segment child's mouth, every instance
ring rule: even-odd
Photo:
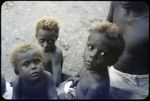
[[[92,62],[90,61],[86,61],[85,63],[89,66],[91,66]]]
[[[31,77],[38,77],[39,73],[37,72],[33,72],[31,75]]]

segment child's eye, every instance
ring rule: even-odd
[[[39,42],[42,43],[45,41],[43,39],[39,39]]]
[[[93,50],[94,48],[94,46],[90,45],[88,47],[89,50]]]
[[[23,66],[29,67],[30,63],[29,61],[25,61],[23,64]]]

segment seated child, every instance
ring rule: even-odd
[[[43,54],[42,49],[39,48],[41,47],[31,45],[29,44],[24,44],[20,46],[19,46],[13,51],[11,59],[12,64],[14,68],[14,72],[18,75],[18,77],[15,81],[13,88],[13,92],[12,99],[57,99],[58,97],[58,96],[55,85],[53,79],[52,75],[48,72],[44,71],[43,60]]]
[[[122,53],[124,49],[125,45],[123,38],[120,33],[118,28],[115,24],[107,22],[108,21],[98,21],[91,26],[89,30],[90,34],[87,41],[83,57],[84,64],[84,68],[82,68],[82,72],[81,72],[79,81],[78,81],[77,85],[74,89],[74,92],[73,89],[69,89],[72,90],[71,92],[67,91],[76,99],[106,99],[109,97],[110,85],[108,70],[108,66],[110,66],[117,62]],[[73,95],[72,93],[73,91]]]
[[[12,97],[12,89],[13,89],[10,84],[11,83],[6,82],[6,81],[3,75],[1,75],[1,94],[4,99],[11,99]]]
[[[56,41],[59,35],[59,28],[58,23],[53,19],[47,18],[43,18],[39,20],[36,25],[36,33],[35,35],[37,39],[39,44],[40,44],[44,51],[44,64],[45,70],[46,70],[52,73],[53,77],[54,77],[54,81],[57,87],[61,82],[61,77],[63,62],[63,54],[61,50],[61,49],[58,48],[55,44]]]

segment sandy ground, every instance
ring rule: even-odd
[[[4,76],[6,79],[6,81],[12,81],[15,77],[12,66],[10,62],[10,58],[12,50],[14,46],[15,45],[19,43],[28,43],[37,44],[37,42],[34,35],[35,31],[35,26],[37,19],[43,16],[55,17],[59,23],[60,27],[60,34],[58,39],[56,43],[59,48],[62,49],[63,53],[64,61],[63,68],[63,72],[70,74],[73,74],[80,71],[80,69],[82,66],[82,56],[86,42],[87,38],[89,34],[87,30],[89,26],[93,21],[101,19],[105,19],[108,13],[110,2],[104,1],[43,1],[8,1],[3,3],[1,11],[1,44],[1,72]]]

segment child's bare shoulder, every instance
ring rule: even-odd
[[[48,77],[52,77],[52,74],[49,72],[45,71],[43,72],[44,76]]]

